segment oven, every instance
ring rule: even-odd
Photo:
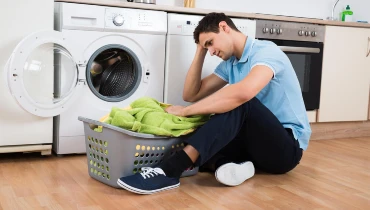
[[[257,29],[256,38],[260,40],[268,40],[273,42],[288,56],[296,73],[301,88],[306,110],[315,110],[319,109],[320,98],[321,78],[322,71],[323,51],[325,30],[324,26],[312,24],[279,21],[257,20]]]

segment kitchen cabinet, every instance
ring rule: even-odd
[[[327,26],[324,44],[323,61],[321,89],[320,96],[320,105],[317,117],[317,122],[353,121],[360,121],[368,119],[369,100],[370,70],[370,55],[368,55],[370,42],[370,29],[332,26]]]
[[[370,120],[370,101],[369,102],[369,106],[368,115],[368,120]],[[369,86],[369,101],[370,100],[370,88]],[[369,56],[370,56],[370,55],[369,54]]]
[[[318,121],[316,120],[317,112],[316,110],[312,110],[310,111],[306,111],[308,119],[310,123],[314,123]]]

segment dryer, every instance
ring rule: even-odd
[[[203,16],[195,15],[176,14],[168,13],[168,28],[166,46],[165,86],[164,101],[167,103],[186,106],[192,103],[186,102],[182,99],[183,88],[186,76],[195,54],[196,50],[196,45],[193,38],[193,34],[194,30]],[[256,30],[256,21],[254,20],[235,18],[231,18],[238,29],[249,37],[255,38]],[[203,64],[202,77],[203,78],[214,72],[215,68],[223,60],[216,56],[211,56],[208,52]]]
[[[85,143],[83,125],[78,119],[78,115],[94,119],[98,119],[109,113],[113,106],[125,107],[138,98],[144,96],[149,96],[163,102],[165,47],[165,43],[167,28],[167,13],[160,11],[152,11],[136,9],[121,8],[58,2],[55,6],[55,30],[37,32],[22,40],[15,49],[7,66],[7,78],[9,89],[20,106],[33,115],[44,117],[54,116],[53,143],[53,149],[56,154],[85,153]]]

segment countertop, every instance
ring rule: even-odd
[[[202,15],[207,14],[211,12],[223,12],[230,17],[235,17],[253,19],[276,20],[283,21],[296,22],[307,23],[311,23],[323,25],[344,26],[351,27],[370,28],[370,24],[366,23],[348,22],[334,21],[317,19],[305,18],[272,15],[252,13],[247,13],[227,11],[221,11],[204,9],[180,7],[176,6],[161,5],[147,4],[127,2],[126,0],[55,0],[55,2],[65,2],[85,4],[98,5],[118,7],[127,8],[132,8],[152,10],[163,11],[175,13],[192,14]]]

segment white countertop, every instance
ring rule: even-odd
[[[55,2],[65,2],[86,4],[97,5],[109,6],[127,8],[132,8],[153,10],[170,12],[174,13],[193,14],[203,15],[212,12],[223,12],[230,17],[237,17],[242,18],[255,19],[274,20],[296,22],[307,23],[311,23],[325,25],[345,26],[350,27],[370,28],[370,24],[366,23],[349,22],[333,21],[317,19],[303,18],[282,16],[261,14],[251,13],[247,13],[227,11],[207,10],[208,9],[191,8],[181,7],[162,5],[146,4],[138,3],[127,2],[126,0],[55,0]]]

